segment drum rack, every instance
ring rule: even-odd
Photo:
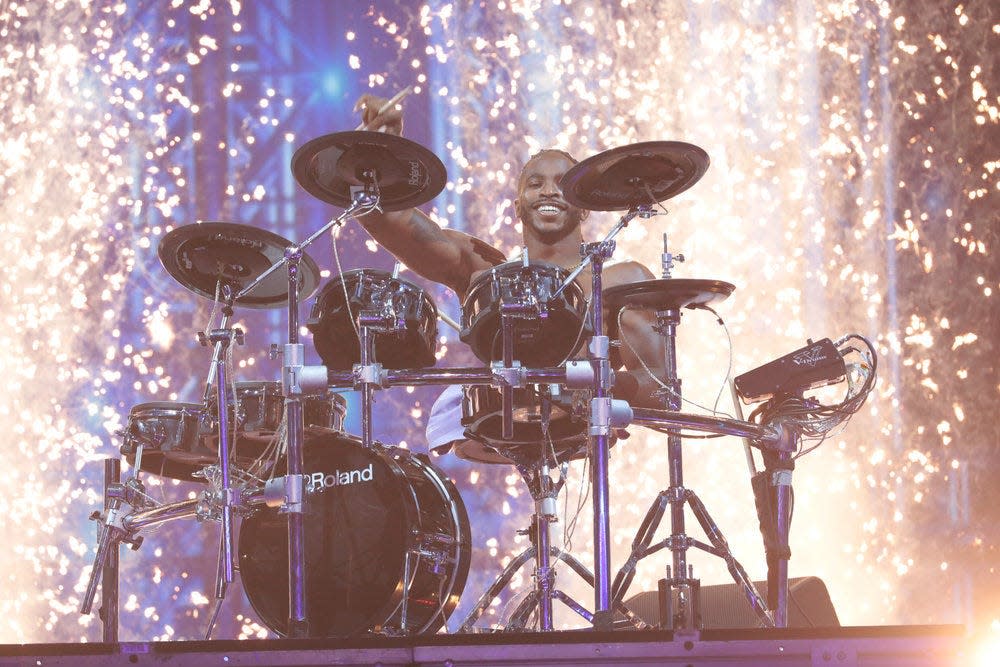
[[[195,499],[150,507],[138,478],[142,451],[136,453],[135,475],[124,483],[120,483],[117,462],[106,465],[105,510],[92,517],[99,521],[99,545],[81,612],[89,614],[99,581],[104,580],[103,622],[105,642],[117,637],[118,545],[140,546],[142,528],[181,518],[220,518],[222,525],[216,597],[220,602],[233,578],[233,513],[260,507],[279,508],[288,518],[288,637],[310,637],[305,601],[305,530],[303,514],[307,487],[303,464],[304,424],[302,399],[310,392],[344,388],[361,392],[361,448],[374,448],[372,413],[375,391],[399,386],[480,384],[501,390],[503,437],[511,434],[514,390],[539,382],[590,391],[588,434],[590,439],[595,565],[593,576],[594,610],[589,619],[596,630],[609,630],[631,574],[625,570],[612,582],[610,558],[609,455],[612,430],[634,424],[654,426],[669,433],[670,486],[645,521],[629,564],[657,549],[648,547],[665,502],[671,505],[671,537],[661,545],[673,551],[673,569],[664,581],[666,605],[677,591],[682,602],[679,612],[663,615],[674,628],[695,629],[697,612],[687,601],[697,592],[697,583],[687,570],[685,550],[700,545],[684,534],[683,506],[690,502],[703,526],[714,525],[693,493],[684,488],[680,472],[680,429],[734,435],[787,459],[797,446],[798,432],[782,423],[756,424],[734,419],[681,413],[675,364],[674,333],[681,305],[673,305],[660,320],[668,363],[668,383],[674,390],[666,409],[640,409],[610,395],[615,380],[610,361],[610,338],[603,333],[603,265],[614,253],[616,236],[633,218],[653,216],[652,204],[689,187],[707,168],[707,156],[680,142],[640,143],[631,154],[648,161],[651,151],[693,164],[687,173],[655,192],[638,176],[628,176],[629,202],[587,200],[587,191],[609,192],[584,182],[607,166],[610,157],[618,174],[623,151],[618,148],[576,165],[563,179],[567,199],[578,197],[581,208],[596,210],[628,209],[603,241],[583,245],[580,262],[551,297],[559,297],[588,265],[592,268],[592,335],[587,345],[588,358],[550,367],[527,368],[514,358],[514,322],[537,313],[539,303],[500,304],[503,358],[487,367],[461,368],[386,369],[373,358],[375,336],[396,331],[402,326],[395,312],[362,309],[356,316],[360,359],[350,372],[305,365],[305,348],[299,340],[299,293],[311,279],[314,266],[304,252],[317,238],[349,219],[376,210],[399,210],[422,203],[428,181],[444,183],[436,165],[405,139],[376,133],[358,132],[333,134],[307,143],[292,160],[296,177],[316,196],[347,208],[299,245],[268,236],[266,248],[282,252],[262,273],[249,281],[191,274],[179,257],[182,244],[170,246],[179,256],[163,262],[170,272],[196,293],[211,296],[210,284],[225,302],[222,327],[205,334],[202,343],[215,345],[209,383],[217,386],[220,488],[210,488]],[[288,277],[284,289],[259,300],[255,308],[287,303],[287,343],[283,346],[281,382],[287,426],[286,474],[255,486],[237,485],[230,475],[228,408],[231,403],[224,359],[233,344],[241,342],[241,332],[229,326],[234,305],[253,299],[272,274],[284,266]],[[535,555],[541,570],[541,594],[533,599],[541,605],[543,629],[551,629],[552,596],[558,597],[547,577],[550,551],[547,523],[536,516]],[[418,179],[407,173],[409,190],[383,197],[393,184],[380,181],[379,160],[386,150],[414,155]],[[360,184],[334,191],[333,184],[318,184],[312,163],[336,148],[337,165],[349,164]],[[765,624],[783,626],[787,618],[787,556],[779,574],[778,609],[761,617]],[[777,481],[779,541],[787,545],[789,484]],[[678,286],[665,279],[624,300],[642,305],[650,293],[661,294],[665,283]],[[712,552],[734,562],[723,539],[710,535]],[[551,495],[543,483],[533,493],[540,506]],[[198,231],[180,227],[178,238],[198,240]],[[696,299],[707,281],[693,281]],[[251,245],[233,237],[234,248]],[[642,194],[643,203],[634,202],[635,191]],[[524,606],[516,613],[523,622]]]
[[[142,542],[140,531],[163,523],[190,518],[204,519],[216,514],[219,508],[216,495],[207,490],[197,498],[149,507],[135,488],[138,478],[132,477],[123,484],[112,474],[106,474],[105,493],[105,511],[92,517],[99,520],[99,545],[95,565],[80,613],[89,614],[98,583],[103,583],[101,618],[104,622],[104,639],[111,642],[117,634],[117,616],[113,603],[118,579],[117,546],[124,543],[137,550]],[[517,368],[506,374],[500,369],[485,369],[480,367],[450,368],[415,370],[408,369],[382,371],[378,381],[379,388],[407,386],[481,384],[499,387],[503,381],[499,377],[518,377],[523,384],[565,382],[567,375],[576,373],[565,368],[526,369]],[[787,438],[779,428],[736,420],[687,413],[635,408],[634,423],[652,425],[663,428],[686,429],[707,433],[719,433],[750,439],[758,443],[777,443]],[[233,506],[243,509],[268,506],[273,507],[282,505],[285,479],[275,479],[266,486],[243,489],[234,499]],[[354,388],[359,381],[355,373],[330,371],[329,387],[343,389]],[[120,467],[120,459],[107,459],[106,466],[112,468]]]

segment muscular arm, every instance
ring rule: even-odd
[[[423,277],[450,287],[463,299],[468,289],[471,276],[476,272],[491,267],[495,262],[488,259],[472,237],[453,230],[441,228],[423,212],[418,209],[410,209],[402,211],[387,213],[372,213],[357,220],[375,240],[412,270]]]
[[[383,213],[374,212],[357,220],[376,241],[412,270],[423,277],[450,287],[463,299],[468,289],[471,275],[498,262],[489,260],[472,237],[453,230],[443,229],[419,209],[413,208],[402,211]],[[355,110],[361,112],[361,118],[367,129],[401,135],[403,126],[402,107],[398,105],[378,113],[388,100],[373,95],[364,95],[356,103]]]
[[[662,388],[649,374],[639,359],[662,380],[665,376],[664,350],[662,340],[655,330],[655,315],[652,311],[627,309],[621,314],[621,329],[618,336],[621,341],[620,353],[626,370],[616,372],[616,385],[613,393],[617,397],[627,399],[634,407],[663,408],[662,402],[653,394]],[[653,274],[644,266],[634,261],[607,267],[606,287],[653,279]],[[618,312],[606,312],[605,318],[614,318],[615,322],[607,320],[607,329],[616,330]]]

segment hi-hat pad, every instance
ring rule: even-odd
[[[716,280],[694,279],[656,279],[625,284],[607,288],[603,291],[604,307],[608,312],[616,313],[625,305],[639,309],[667,310],[691,307],[706,306],[726,299],[736,289],[732,283]]]

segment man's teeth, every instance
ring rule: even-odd
[[[559,212],[558,207],[550,205],[543,205],[538,207],[538,211],[544,214],[555,214]]]

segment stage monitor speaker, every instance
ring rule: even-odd
[[[752,609],[742,589],[735,584],[701,586],[701,612],[703,629],[759,628],[762,624]],[[839,621],[825,584],[816,576],[789,579],[788,627],[823,627],[840,626]],[[658,626],[660,620],[658,591],[647,591],[625,600],[625,605],[647,624]],[[766,582],[754,582],[757,588],[766,601],[767,591]]]

